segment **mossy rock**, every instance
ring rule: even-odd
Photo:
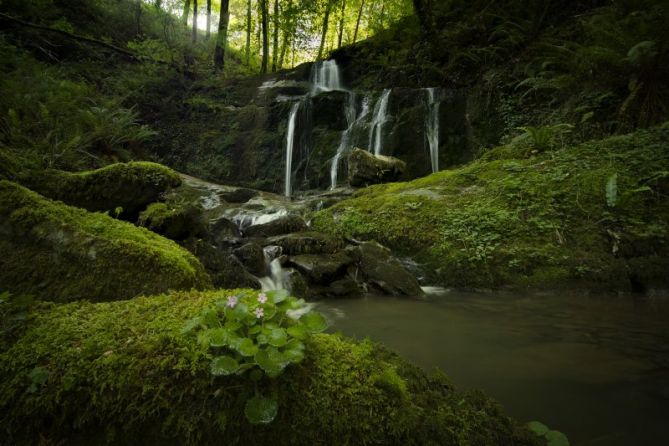
[[[153,294],[171,289],[205,289],[211,286],[210,279],[197,259],[174,243],[149,231],[115,219],[100,213],[93,213],[46,199],[36,193],[9,181],[0,181],[0,263],[0,288],[19,294],[24,293],[32,294],[41,299],[61,302],[82,299],[96,301],[126,299],[142,294]]]
[[[538,445],[534,435],[502,414],[497,404],[480,393],[458,393],[442,374],[429,375],[370,341],[357,343],[333,334],[315,335],[307,342],[304,361],[288,367],[279,378],[255,382],[247,376],[213,377],[209,371],[211,359],[206,347],[199,344],[194,335],[181,333],[185,322],[220,298],[221,292],[183,292],[119,302],[101,303],[78,302],[64,305],[46,304],[36,311],[23,336],[0,356],[0,424],[6,444],[25,445],[41,442],[48,444],[199,444],[354,445],[363,444],[413,445]],[[268,425],[251,425],[244,416],[244,403],[256,390],[278,398],[278,417]]]
[[[202,208],[195,204],[176,205],[171,203],[153,203],[146,208],[140,215],[138,223],[142,226],[166,237],[173,240],[184,240],[191,236],[202,237],[207,236],[207,225],[204,217]]]
[[[589,142],[545,153],[527,154],[508,146],[494,149],[483,158],[460,168],[442,171],[410,182],[378,185],[359,190],[354,196],[314,215],[312,228],[329,234],[362,240],[376,240],[399,254],[409,256],[424,264],[432,282],[448,286],[479,288],[586,288],[594,290],[647,290],[669,287],[666,266],[669,262],[669,204],[664,183],[669,176],[669,125]]]
[[[97,170],[75,173],[55,170],[34,171],[20,179],[21,184],[49,198],[92,211],[108,211],[115,213],[117,209],[127,216],[134,217],[148,205],[159,200],[162,194],[170,188],[181,185],[181,179],[176,172],[159,164],[148,162],[130,162],[113,164]]]

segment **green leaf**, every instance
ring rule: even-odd
[[[209,308],[204,310],[201,316],[201,323],[209,328],[216,328],[219,324],[218,313],[213,309]]]
[[[617,173],[610,176],[607,182],[606,187],[606,202],[609,207],[615,207],[617,200],[617,191],[618,193],[617,182],[618,175]]]
[[[527,423],[527,428],[538,436],[544,436],[549,430],[549,428],[544,424],[538,421],[532,421]]]
[[[212,360],[211,365],[211,371],[212,375],[217,376],[225,376],[234,373],[238,370],[239,366],[238,362],[234,358],[227,356],[218,356]]]
[[[223,347],[227,345],[228,337],[228,332],[223,328],[217,328],[213,329],[207,330],[209,342],[209,345],[213,347]]]
[[[324,331],[328,325],[327,321],[324,316],[317,312],[313,312],[313,311],[305,314],[299,319],[311,333],[318,333]]]
[[[300,362],[304,357],[304,344],[296,339],[294,339],[287,343],[283,352],[282,353],[285,360],[295,363]]]
[[[280,328],[276,328],[271,331],[269,337],[269,341],[268,339],[269,344],[276,347],[281,347],[287,343],[288,337],[285,329]]]
[[[267,349],[258,351],[254,358],[256,362],[265,373],[272,378],[278,376],[288,364],[282,354],[274,347],[268,347]]]
[[[249,357],[253,356],[258,352],[258,348],[250,338],[242,338],[240,342],[236,345],[235,349],[243,356]]]
[[[186,334],[192,331],[196,328],[200,326],[201,322],[201,318],[199,317],[195,317],[193,318],[188,320],[184,325],[181,330],[181,334]]]
[[[550,430],[545,434],[545,438],[547,441],[547,446],[569,446],[570,444],[568,439],[564,433],[554,430]]]
[[[242,320],[248,316],[249,314],[248,307],[247,305],[242,303],[238,303],[231,312],[234,317],[238,320]]]
[[[247,400],[244,411],[245,415],[249,422],[253,424],[267,424],[272,422],[276,416],[278,411],[278,404],[275,399],[259,396],[255,396]]]
[[[289,297],[289,293],[287,290],[281,289],[279,290],[275,290],[267,291],[266,294],[275,304],[279,303],[283,301],[287,298]]]
[[[302,340],[306,339],[309,333],[305,326],[301,323],[292,326],[287,329],[287,334],[297,339]]]

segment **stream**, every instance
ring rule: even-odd
[[[565,433],[574,446],[621,446],[666,444],[666,426],[669,402],[669,300],[662,298],[637,298],[630,296],[591,296],[571,294],[539,295],[498,293],[480,294],[444,290],[442,294],[431,294],[424,300],[368,296],[361,299],[328,300],[319,304],[319,309],[331,320],[331,329],[356,338],[368,337],[383,344],[427,370],[439,366],[460,390],[480,388],[500,402],[508,414],[521,421],[537,420]]]

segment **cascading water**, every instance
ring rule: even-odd
[[[388,102],[391,91],[391,89],[384,89],[382,94],[374,109],[374,114],[369,133],[369,141],[368,150],[373,152],[376,156],[382,153],[382,135],[383,126],[387,119],[387,110]]]
[[[286,140],[285,176],[284,185],[284,195],[290,198],[292,190],[291,186],[292,170],[292,163],[294,140],[295,128],[297,116],[301,102],[299,101],[293,104],[290,111],[287,131]]]
[[[331,166],[331,189],[335,189],[337,184],[338,170],[339,162],[344,153],[350,148],[350,144],[352,133],[357,124],[363,120],[367,115],[369,111],[369,104],[370,98],[367,96],[363,98],[362,105],[362,109],[360,114],[356,119],[356,95],[350,91],[346,111],[347,121],[348,125],[346,130],[342,134],[341,140]]]
[[[429,147],[432,171],[434,173],[439,170],[439,113],[440,101],[437,97],[438,92],[436,88],[426,88],[427,98],[427,112],[425,121],[426,135]]]
[[[278,258],[281,253],[281,248],[277,246],[268,246],[263,249],[263,251],[267,270],[269,275],[258,279],[261,285],[263,291],[286,289],[286,273],[283,269],[280,259]]]
[[[340,70],[335,60],[330,60],[320,61],[315,63],[312,69],[311,81],[312,85],[311,92],[312,96],[322,91],[345,90],[342,86]]]

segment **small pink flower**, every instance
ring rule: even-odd
[[[237,296],[231,295],[229,297],[228,295],[226,306],[233,309],[238,302],[238,300]]]
[[[266,303],[268,299],[266,294],[264,293],[260,293],[258,296],[258,302],[262,304]]]
[[[259,307],[254,311],[254,312],[257,318],[261,318],[264,314],[264,312],[263,308]]]

